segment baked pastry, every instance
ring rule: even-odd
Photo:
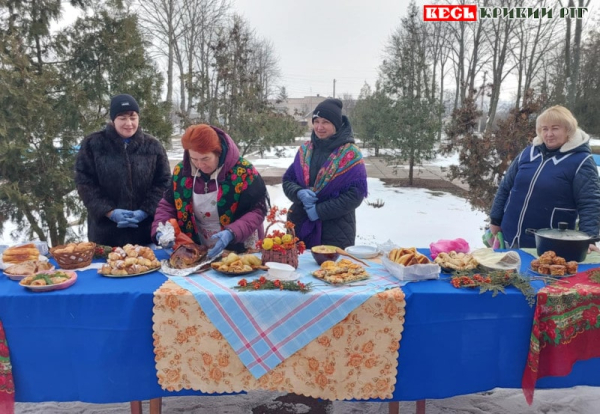
[[[40,254],[38,250],[33,243],[30,243],[25,245],[19,246],[10,247],[2,253],[2,259],[4,263],[11,263],[16,264],[24,262],[30,260],[37,260]]]
[[[550,265],[550,275],[555,276],[564,276],[565,274],[566,266],[562,265]]]
[[[548,275],[550,274],[550,265],[548,264],[540,264],[538,268],[538,273]]]
[[[566,272],[569,274],[573,274],[577,273],[578,267],[578,263],[575,261],[570,261],[566,263]]]
[[[540,263],[538,259],[535,259],[531,261],[531,266],[532,270],[537,271],[540,265]]]
[[[563,257],[557,256],[552,259],[552,264],[555,265],[564,265],[566,264],[566,260]]]
[[[178,269],[182,269],[192,267],[200,263],[207,255],[207,250],[206,246],[201,246],[194,243],[180,245],[171,256],[169,260],[171,267]]]
[[[124,276],[141,274],[160,267],[160,263],[156,258],[152,249],[143,246],[128,244],[122,247],[116,247],[112,252],[108,254],[107,263],[98,270],[99,274],[114,276]]]
[[[4,271],[5,274],[16,276],[28,275],[32,275],[35,273],[50,270],[53,266],[48,262],[36,260],[32,261],[27,261],[7,267]]]

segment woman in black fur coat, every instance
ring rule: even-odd
[[[102,130],[91,134],[82,141],[75,165],[75,179],[78,192],[88,212],[88,239],[98,244],[113,246],[122,246],[128,243],[145,245],[151,243],[151,226],[157,205],[169,183],[171,177],[169,164],[165,149],[157,139],[143,132],[139,126],[139,106],[132,96],[124,94],[112,97],[110,109],[111,122]]]

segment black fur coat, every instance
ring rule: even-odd
[[[98,244],[114,246],[122,246],[128,243],[137,244],[151,244],[151,226],[157,205],[169,183],[171,176],[169,164],[165,149],[157,139],[142,132],[140,127],[126,146],[121,138],[110,123],[104,130],[93,133],[83,140],[75,163],[75,179],[78,192],[88,212],[88,239]],[[116,209],[142,210],[148,214],[147,218],[140,223],[138,228],[117,228],[117,224],[106,217],[106,212]]]

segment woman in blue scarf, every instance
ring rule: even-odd
[[[342,248],[355,245],[356,225],[355,211],[367,194],[367,175],[361,152],[355,144],[352,129],[348,118],[342,115],[342,102],[338,99],[326,99],[315,108],[312,118],[313,130],[310,140],[302,145],[296,155],[294,162],[285,173],[283,179],[283,188],[286,195],[293,203],[287,219],[295,224],[296,234],[309,248],[319,244],[333,245]]]

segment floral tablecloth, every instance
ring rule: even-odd
[[[341,321],[257,380],[241,361],[228,342],[210,321],[192,294],[171,281],[167,281],[155,292],[154,299],[153,334],[156,366],[159,385],[170,391],[177,391],[185,388],[211,393],[237,392],[261,389],[301,394],[312,397],[334,400],[343,399],[354,399],[391,398],[395,387],[398,353],[405,313],[405,300],[403,292],[397,287],[375,294]]]
[[[170,280],[193,295],[213,325],[220,331],[244,364],[255,377],[259,378],[342,320],[353,310],[360,306],[374,294],[403,283],[392,276],[382,265],[372,264],[368,266],[369,279],[356,284],[332,286],[315,278],[311,273],[319,268],[309,252],[299,256],[299,266],[296,272],[299,282],[312,285],[311,291],[305,294],[294,292],[274,290],[263,290],[259,292],[240,292],[236,290],[240,278],[227,276],[213,270],[183,277],[171,277]],[[250,281],[259,277],[257,273]]]
[[[10,414],[14,413],[14,405],[15,401],[14,396],[14,384],[12,374],[12,369],[10,361],[8,345],[3,326],[0,320],[0,413],[5,414]]]
[[[536,380],[546,376],[564,376],[570,374],[574,362],[600,356],[600,270],[596,269],[580,273],[543,288],[538,292],[530,343],[530,349],[522,381],[522,386],[527,402],[532,404]]]

